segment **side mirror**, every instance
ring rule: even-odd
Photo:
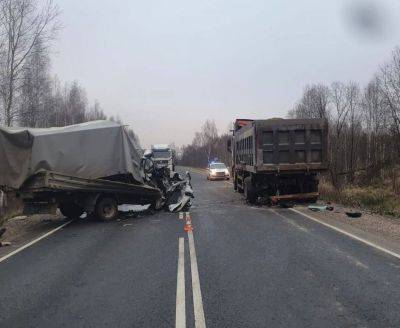
[[[228,139],[227,142],[227,151],[230,152],[231,152],[231,143],[232,145],[231,139]]]

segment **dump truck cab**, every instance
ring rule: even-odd
[[[232,139],[228,146],[232,154],[232,171],[235,190],[245,194],[247,200],[254,203],[258,197],[266,197],[273,202],[283,199],[297,199],[306,198],[314,200],[318,197],[318,183],[317,174],[327,170],[327,135],[328,129],[327,122],[322,119],[275,119],[258,120],[240,119],[235,121]]]

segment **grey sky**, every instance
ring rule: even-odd
[[[300,96],[305,85],[311,83],[355,80],[363,84],[367,82],[400,42],[400,0],[363,1],[325,0],[207,0],[201,1],[179,0],[157,1],[109,0],[56,0],[63,12],[61,18],[65,26],[56,45],[57,52],[53,57],[53,69],[63,81],[77,80],[85,87],[91,100],[98,99],[108,115],[118,115],[136,131],[144,144],[175,142],[179,145],[189,143],[205,119],[214,118],[221,133],[225,131],[230,121],[238,117],[261,118],[284,116]]]

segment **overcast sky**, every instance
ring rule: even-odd
[[[400,0],[361,1],[351,0],[207,0],[200,1],[180,0],[157,1],[111,0],[56,0],[62,12],[61,20],[65,26],[55,46],[57,52],[53,56],[53,71],[64,81],[77,80],[87,91],[89,100],[98,99],[107,115],[119,115],[139,136],[143,145],[174,142],[178,145],[190,143],[195,132],[207,118],[215,119],[220,132],[225,132],[230,121],[236,118],[263,118],[284,116],[299,98],[305,85],[311,83],[353,80],[365,84],[388,57],[395,46],[400,44]]]

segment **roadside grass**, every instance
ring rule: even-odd
[[[335,189],[330,183],[324,180],[320,180],[319,190],[322,200],[339,203],[344,205],[368,210],[374,213],[392,216],[400,219],[400,197],[390,190],[381,187],[369,186],[365,187],[353,186],[346,186],[339,190]]]

